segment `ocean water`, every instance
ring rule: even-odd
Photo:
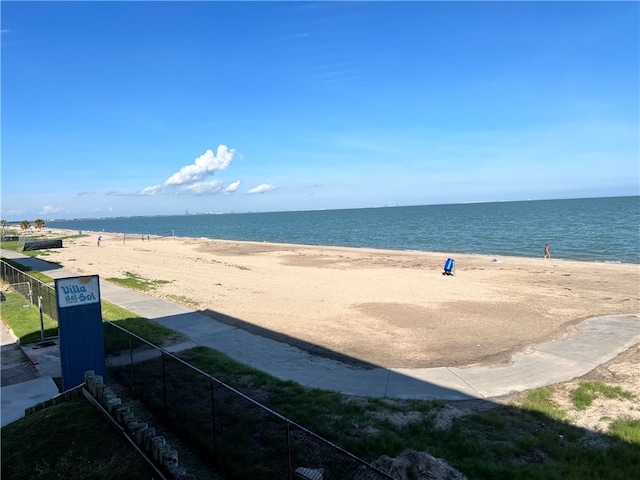
[[[47,225],[54,228],[159,236],[206,237],[204,238],[316,245],[324,245],[443,252],[448,254],[463,253],[528,257],[543,257],[545,243],[549,243],[553,258],[592,261],[640,263],[640,197],[623,197],[459,204],[334,210],[228,214],[206,214],[61,220],[48,220]]]

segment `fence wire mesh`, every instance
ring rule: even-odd
[[[25,294],[26,290],[24,287],[16,290],[24,296],[31,304],[38,305],[38,297],[41,297],[42,312],[47,315],[57,322],[58,321],[55,291],[54,287],[45,283],[38,279],[16,268],[3,260],[0,263],[0,275],[3,281],[10,284],[28,284],[31,291],[31,296]]]
[[[28,282],[22,282],[18,283],[11,283],[9,286],[19,293],[28,300],[30,304],[33,304],[33,298],[31,286]]]
[[[150,412],[159,419],[194,452],[228,478],[257,480],[318,478],[324,480],[380,480],[393,478],[337,446],[271,410],[206,373],[114,324],[107,322],[105,326],[105,337],[107,348],[108,382],[114,382],[127,389],[129,394],[141,401]]]

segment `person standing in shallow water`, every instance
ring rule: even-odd
[[[544,258],[551,258],[550,249],[549,251],[550,244],[548,243],[546,244],[545,245],[544,254]]]

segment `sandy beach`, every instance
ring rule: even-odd
[[[637,314],[640,310],[640,265],[569,261],[558,259],[504,257],[278,244],[166,237],[159,238],[103,233],[101,247],[97,247],[98,232],[86,232],[88,236],[65,240],[63,249],[52,249],[45,259],[59,263],[82,274],[98,274],[102,281],[125,277],[127,271],[153,281],[167,281],[148,293],[206,312],[220,320],[330,356],[392,368],[410,368],[507,363],[514,352],[529,349],[542,342],[572,335],[579,331],[581,319],[608,314]],[[455,276],[441,275],[447,257],[455,258]],[[75,232],[53,229],[49,235],[71,235]]]

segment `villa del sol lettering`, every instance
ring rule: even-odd
[[[71,303],[75,303],[77,302],[82,303],[96,299],[95,293],[91,292],[87,292],[87,288],[83,285],[78,285],[64,286],[63,284],[62,289],[64,294],[66,302]]]

